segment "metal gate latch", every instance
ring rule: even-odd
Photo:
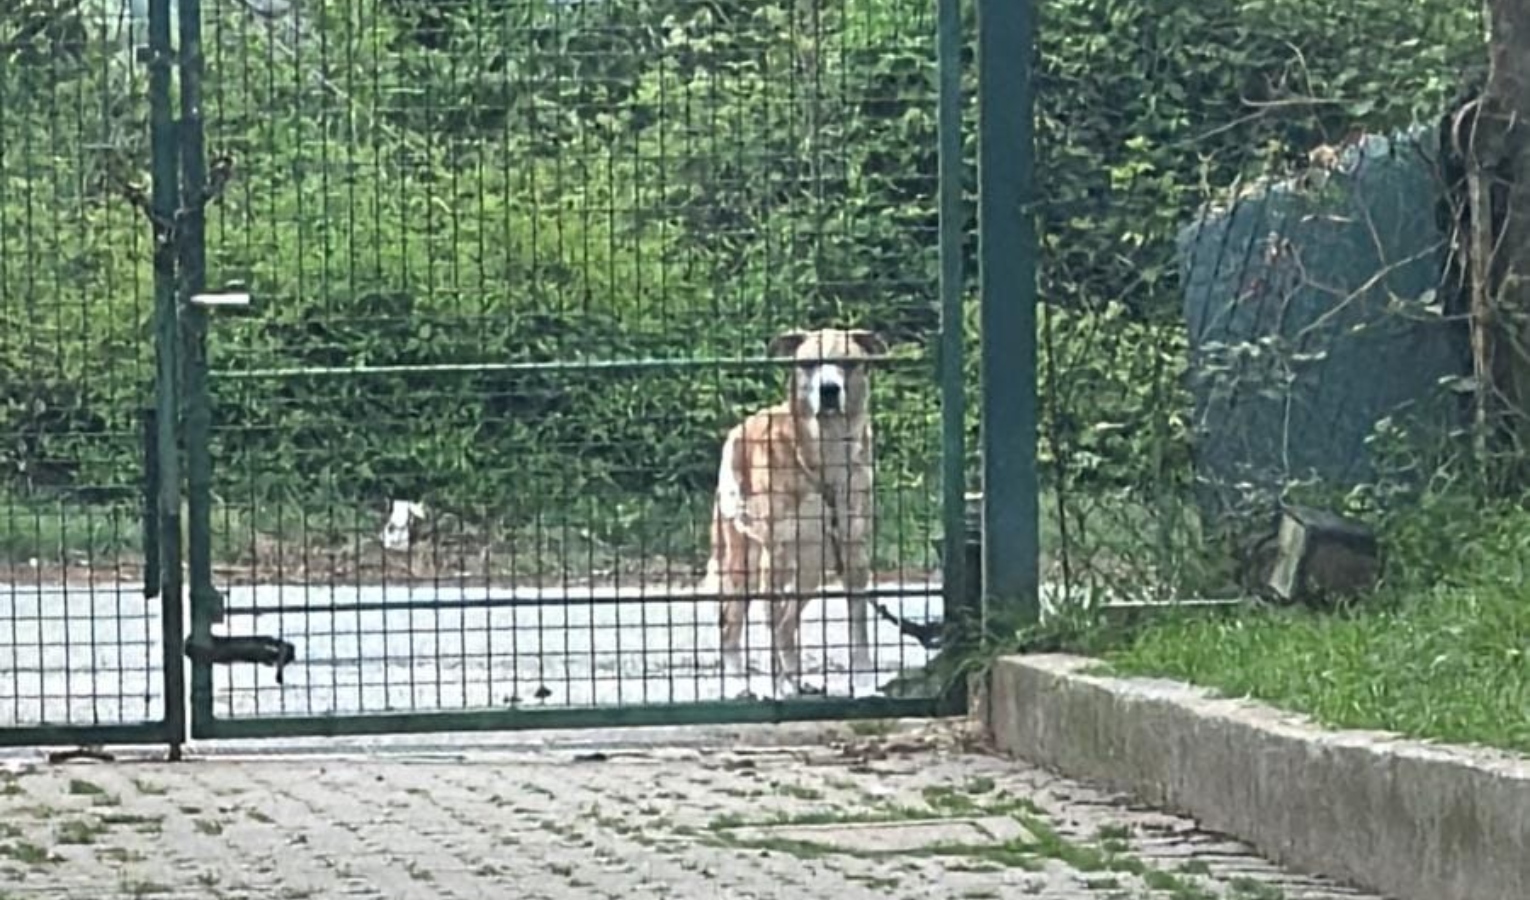
[[[278,684],[283,683],[283,668],[296,659],[296,650],[293,644],[283,639],[265,636],[249,636],[237,637],[211,636],[211,645],[198,643],[195,639],[187,639],[185,654],[195,662],[205,664],[227,664],[245,662],[275,667],[275,677]]]

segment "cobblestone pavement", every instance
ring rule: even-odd
[[[2,900],[141,898],[352,898],[536,900],[540,898],[1013,898],[1318,899],[1366,896],[1280,871],[1237,843],[1200,831],[1189,821],[1132,806],[1121,799],[984,752],[958,724],[927,723],[832,728],[740,729],[611,743],[533,739],[519,745],[409,745],[260,755],[215,747],[179,764],[140,760],[49,763],[36,756],[0,762],[0,894]]]

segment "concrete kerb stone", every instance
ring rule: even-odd
[[[1530,897],[1530,760],[1493,750],[1435,745],[1378,732],[1328,731],[1298,717],[1252,701],[1222,698],[1205,689],[1160,679],[1099,677],[1082,672],[1098,661],[1074,656],[1048,655],[1002,657],[990,671],[979,713],[999,750],[1067,776],[1095,781],[1200,821],[1202,826],[1249,843],[1277,862],[1405,900],[1523,900]]]

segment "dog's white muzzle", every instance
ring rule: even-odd
[[[815,367],[811,370],[804,387],[807,403],[814,416],[819,416],[844,413],[847,376],[844,367],[833,364],[824,364]]]

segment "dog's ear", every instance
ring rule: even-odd
[[[868,354],[874,356],[884,356],[888,351],[885,341],[874,332],[862,329],[855,329],[848,332],[850,338]]]
[[[807,332],[800,330],[793,330],[781,334],[771,340],[767,348],[767,354],[772,357],[793,357],[798,349],[808,336]]]

